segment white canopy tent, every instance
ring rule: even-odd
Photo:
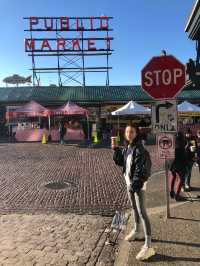
[[[150,114],[149,115],[151,114],[151,109],[145,107],[133,101],[128,102],[127,104],[116,110],[111,113],[113,115],[119,115],[117,116],[124,115],[143,115],[148,114],[146,115]]]
[[[151,109],[145,107],[133,101],[130,101],[125,105],[118,109],[112,112],[111,114],[115,116],[118,116],[118,141],[119,139],[119,116],[128,115],[150,115],[151,113]]]
[[[189,103],[191,102],[186,101],[182,102],[182,103],[178,105],[178,112],[189,112],[187,113],[194,112],[200,112],[200,107],[196,105]]]

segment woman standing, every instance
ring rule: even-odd
[[[146,158],[145,154],[145,150],[141,142],[139,134],[139,130],[137,126],[131,124],[126,126],[125,131],[125,139],[127,143],[126,147],[122,150],[113,143],[112,144],[112,148],[114,149],[114,153],[113,158],[116,164],[123,167],[123,173],[126,182],[128,195],[133,211],[133,215],[135,224],[134,229],[124,238],[128,241],[132,240],[136,240],[140,238],[141,228],[141,222],[142,224],[145,236],[145,243],[141,250],[136,257],[137,260],[145,260],[154,255],[155,255],[155,250],[151,246],[151,227],[148,216],[146,211],[145,202],[146,179],[145,172],[145,163]]]

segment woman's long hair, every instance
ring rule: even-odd
[[[141,136],[139,128],[137,124],[130,123],[126,125],[125,130],[126,130],[127,127],[130,127],[135,129],[136,133],[136,137],[131,144],[131,145],[135,145],[137,142],[141,141]],[[125,133],[125,131],[124,132],[124,145],[127,146],[130,144],[128,140],[126,140]]]

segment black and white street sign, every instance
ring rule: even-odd
[[[175,150],[174,135],[172,134],[161,134],[157,135],[157,141],[158,155],[160,159],[173,159],[175,154]]]
[[[152,107],[152,121],[153,131],[156,133],[173,133],[177,131],[177,107],[176,100],[166,100],[164,101],[156,101],[154,105]]]

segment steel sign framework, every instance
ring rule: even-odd
[[[24,31],[29,33],[29,38],[25,38],[25,51],[32,59],[33,85],[40,85],[40,74],[57,74],[58,78],[58,86],[68,85],[72,82],[85,87],[86,81],[86,73],[90,73],[95,72],[100,73],[104,73],[106,78],[106,86],[109,86],[109,71],[113,68],[109,66],[109,57],[114,50],[111,47],[111,43],[113,39],[109,34],[113,30],[110,26],[111,17],[103,16],[98,17],[27,17],[23,18],[28,22],[28,28]],[[99,65],[94,64],[92,58],[97,57]],[[95,36],[91,35],[95,33]]]

